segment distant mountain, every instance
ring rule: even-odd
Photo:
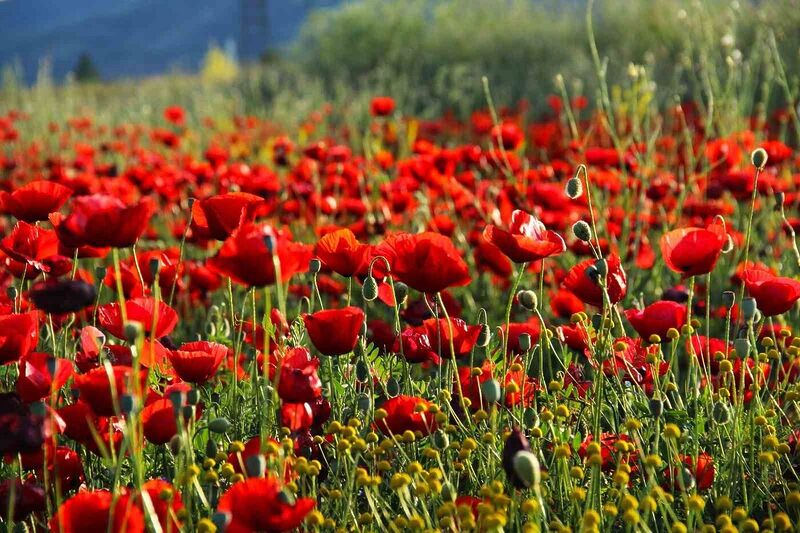
[[[16,61],[21,64],[27,81],[33,81],[42,58],[49,58],[54,76],[60,80],[73,69],[81,52],[88,52],[103,79],[146,76],[176,69],[193,71],[198,68],[210,43],[215,42],[223,46],[244,44],[243,59],[252,59],[256,51],[284,46],[295,38],[309,11],[315,8],[335,6],[342,0],[266,0],[266,34],[252,30],[264,26],[261,17],[251,16],[243,37],[241,0],[0,0],[0,66]],[[258,14],[260,10],[248,11],[248,15]]]

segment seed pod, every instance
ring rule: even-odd
[[[529,451],[522,451],[517,452],[513,459],[513,468],[515,476],[525,488],[535,487],[539,485],[541,480],[541,472],[539,462],[535,455]]]
[[[582,220],[579,220],[573,224],[572,229],[573,234],[580,240],[584,242],[588,242],[591,240],[592,234],[591,228],[588,223]]]
[[[258,478],[263,477],[266,470],[266,460],[263,454],[256,454],[246,457],[245,463],[246,471],[249,477],[254,477]]]
[[[768,161],[768,154],[764,148],[756,148],[751,154],[751,162],[756,169],[763,170],[766,165]]]
[[[398,306],[403,304],[407,297],[409,288],[405,283],[399,282],[394,282],[394,288],[396,303]]]
[[[655,418],[659,418],[663,415],[664,402],[660,399],[654,398],[649,401],[649,408],[651,415]]]
[[[527,353],[531,349],[532,341],[530,334],[526,333],[519,334],[518,342],[521,350]]]
[[[750,351],[751,345],[749,340],[745,338],[739,338],[734,341],[734,347],[736,351],[738,357],[743,359],[748,355]]]
[[[321,261],[317,258],[312,258],[309,262],[309,274],[310,272],[313,276],[314,275],[320,272],[321,268]]]
[[[365,301],[374,301],[378,296],[378,288],[376,280],[371,275],[366,278],[362,287],[362,296]]]
[[[363,383],[367,381],[370,376],[370,372],[369,367],[366,362],[361,359],[360,358],[356,364],[356,376],[358,381]]]
[[[218,447],[217,442],[213,439],[209,439],[206,444],[206,448],[205,451],[206,457],[211,458],[215,458],[218,452]]]
[[[517,293],[517,297],[519,304],[526,309],[532,311],[536,310],[538,305],[538,300],[537,296],[535,292],[531,290],[522,290]]]
[[[180,436],[176,434],[170,439],[169,444],[169,448],[172,454],[176,455],[180,453],[181,447],[181,440]]]
[[[481,384],[481,390],[482,396],[485,401],[489,403],[494,403],[498,402],[501,398],[502,392],[500,384],[496,379],[490,379]]]
[[[107,268],[104,266],[97,266],[94,271],[95,275],[95,279],[99,282],[97,283],[102,283],[105,278],[107,274]]]
[[[713,405],[712,410],[712,417],[715,422],[720,425],[724,425],[730,422],[732,416],[730,407],[726,402],[718,401]]]
[[[571,177],[568,181],[565,188],[565,192],[568,197],[573,200],[577,199],[582,195],[583,191],[583,185],[579,178],[575,177]]]
[[[208,426],[210,431],[219,434],[224,434],[230,429],[231,425],[230,421],[223,417],[219,417],[210,421]]]
[[[525,435],[521,432],[519,428],[514,428],[511,433],[506,439],[503,449],[502,456],[502,466],[510,482],[515,486],[519,488],[526,488],[524,481],[518,478],[514,466],[514,459],[517,454],[522,451],[530,452],[530,445]]]
[[[388,394],[393,397],[400,393],[400,386],[396,378],[392,377],[387,381],[386,388]]]
[[[757,303],[755,299],[751,297],[747,297],[742,300],[741,308],[745,321],[752,321],[756,317],[757,307]]]
[[[160,268],[160,260],[156,257],[152,257],[149,261],[148,265],[152,278],[156,280],[158,279]]]
[[[729,309],[733,307],[736,299],[735,293],[732,291],[724,291],[722,294],[722,302],[725,307]]]

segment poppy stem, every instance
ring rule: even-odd
[[[114,247],[112,250],[112,258],[115,274],[115,281],[118,301],[120,309],[120,314],[122,321],[123,329],[127,323],[127,311],[125,303],[125,298],[121,276],[119,253],[118,248]]]

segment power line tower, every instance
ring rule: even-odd
[[[239,56],[242,61],[248,61],[257,60],[266,49],[269,42],[269,21],[267,0],[240,0],[240,25]]]

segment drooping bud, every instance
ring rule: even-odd
[[[263,454],[255,454],[247,457],[245,463],[246,470],[249,477],[256,477],[258,478],[263,477],[266,469],[266,460]]]
[[[362,288],[362,296],[365,301],[374,301],[378,296],[378,286],[376,281],[373,276],[369,275],[364,281]]]
[[[487,347],[491,340],[491,329],[488,324],[481,324],[481,330],[477,342],[477,346],[483,348]]]
[[[399,282],[394,282],[394,290],[397,306],[402,305],[405,301],[407,297],[409,288],[405,283]]]
[[[321,261],[317,258],[312,258],[309,262],[309,270],[308,268],[310,274],[314,275],[320,272],[321,268]]]
[[[537,296],[535,292],[531,290],[522,290],[517,293],[517,297],[519,304],[526,309],[532,311],[536,311],[538,304],[538,300]]]
[[[565,190],[566,195],[571,199],[574,200],[580,197],[583,193],[583,185],[579,178],[575,177],[569,179],[566,185]]]
[[[527,353],[531,349],[532,341],[530,334],[526,333],[519,334],[518,342],[521,350]]]

